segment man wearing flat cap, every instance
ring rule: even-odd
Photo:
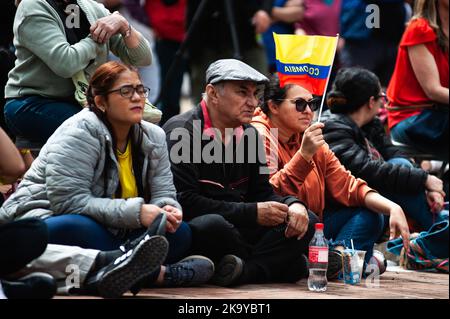
[[[201,103],[190,111],[172,118],[163,127],[166,133],[175,185],[178,193],[178,200],[183,207],[184,217],[189,223],[193,234],[192,253],[207,256],[216,263],[216,271],[212,283],[223,286],[228,286],[251,283],[276,282],[293,282],[307,276],[307,257],[308,245],[314,233],[314,224],[319,221],[314,214],[308,212],[304,204],[294,197],[282,197],[275,194],[269,182],[264,146],[255,128],[249,124],[262,92],[262,85],[268,81],[266,77],[246,64],[237,60],[228,59],[212,62],[206,73],[206,87]]]

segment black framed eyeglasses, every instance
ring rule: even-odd
[[[299,112],[304,112],[306,109],[307,104],[310,108],[312,112],[314,112],[318,110],[320,106],[320,99],[318,98],[314,98],[308,101],[302,98],[298,98],[296,99],[279,99],[276,101],[285,101],[285,100],[289,101],[296,106],[296,110]]]
[[[383,104],[387,104],[388,100],[386,93],[382,92],[380,94],[376,96],[377,99],[382,98],[383,100]]]
[[[148,97],[150,91],[151,90],[143,85],[131,86],[133,85],[125,85],[117,89],[106,92],[108,94],[115,92],[119,92],[122,97],[126,98],[130,98],[134,95],[135,91],[139,96],[144,98]]]

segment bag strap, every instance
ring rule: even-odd
[[[409,110],[412,109],[429,109],[434,107],[434,105],[432,104],[426,104],[424,105],[403,106],[385,106],[385,108],[389,111]]]
[[[57,4],[55,0],[46,0],[57,12],[60,18],[65,30],[66,36],[68,43],[72,45],[80,41],[76,35],[76,34],[72,28],[68,28],[65,23],[65,21],[67,17],[64,13],[61,7]]]

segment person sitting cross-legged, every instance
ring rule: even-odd
[[[92,77],[87,92],[87,98],[90,106],[63,123],[44,146],[16,191],[0,209],[0,216],[7,221],[31,217],[41,217],[47,225],[49,232],[49,243],[101,250],[116,250],[125,242],[145,237],[151,224],[159,220],[163,226],[158,234],[165,234],[170,244],[166,264],[145,281],[144,286],[159,284],[170,286],[197,285],[208,281],[214,271],[214,264],[206,257],[197,256],[184,260],[191,247],[191,229],[182,219],[183,213],[177,200],[163,130],[156,125],[143,121],[143,111],[148,89],[144,87],[138,73],[133,67],[112,61],[99,66]]]
[[[193,251],[209,257],[217,264],[212,283],[223,286],[281,281],[293,282],[307,276],[307,261],[308,245],[314,233],[314,224],[319,220],[301,201],[291,196],[282,197],[275,194],[268,180],[266,159],[262,142],[256,130],[249,124],[259,100],[260,86],[267,78],[243,62],[231,59],[213,62],[207,70],[205,94],[200,104],[190,111],[169,120],[163,127],[166,133],[178,199],[182,206],[193,235]]]
[[[334,241],[338,248],[351,247],[366,251],[365,259],[366,263],[371,263],[374,244],[383,232],[384,215],[390,216],[390,234],[391,238],[401,235],[406,248],[409,243],[409,230],[402,207],[384,197],[368,186],[366,182],[351,175],[339,161],[325,142],[322,132],[324,123],[312,123],[314,113],[320,105],[320,101],[304,88],[295,84],[287,84],[281,88],[278,77],[274,76],[264,92],[264,104],[255,113],[252,123],[266,139],[265,149],[268,156],[270,172],[270,181],[278,194],[296,196],[306,202],[311,210],[319,215],[325,226],[324,231],[325,237]]]

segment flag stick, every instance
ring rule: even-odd
[[[328,74],[326,83],[325,88],[323,93],[320,107],[319,112],[318,118],[317,122],[320,122],[325,98],[326,92],[331,74],[331,72],[333,67],[336,54],[339,37],[339,34],[337,34],[336,37],[336,41],[335,50],[332,63],[330,67],[329,74]]]

